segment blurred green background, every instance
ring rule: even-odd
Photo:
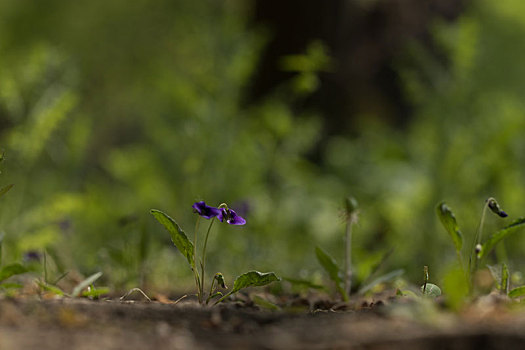
[[[162,227],[148,214],[151,207],[171,214],[191,235],[195,219],[190,206],[199,199],[216,206],[225,201],[249,220],[245,228],[217,224],[209,242],[209,274],[219,270],[229,277],[254,268],[296,278],[320,276],[313,248],[319,244],[342,263],[344,222],[340,214],[345,196],[354,195],[360,203],[361,213],[354,237],[354,259],[360,279],[383,254],[393,248],[384,270],[403,268],[409,281],[420,283],[422,266],[429,265],[436,279],[456,260],[453,245],[435,217],[435,204],[444,199],[454,211],[468,243],[473,238],[485,198],[495,196],[511,219],[525,215],[525,40],[525,4],[519,0],[447,2],[454,11],[431,11],[414,2],[358,1],[338,12],[338,30],[324,31],[333,14],[317,2],[295,3],[295,16],[282,17],[279,2],[250,1],[38,1],[0,0],[0,145],[5,153],[0,183],[16,185],[0,202],[0,229],[5,233],[4,260],[19,261],[28,250],[46,251],[55,274],[72,269],[86,275],[102,270],[107,283],[117,289],[144,286],[158,290],[191,289],[192,275]],[[515,270],[525,271],[523,235],[514,235],[497,254]],[[507,223],[490,216],[485,233]],[[310,31],[302,32],[296,21],[303,17]],[[302,12],[315,14],[326,22],[310,21]],[[279,51],[278,38],[300,37],[296,42],[281,41]]]

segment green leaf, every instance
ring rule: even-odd
[[[525,223],[525,218],[519,218],[506,227],[501,230],[496,232],[489,237],[485,243],[483,243],[482,248],[477,255],[478,259],[481,259],[489,254],[494,247],[494,246],[502,240],[518,230],[518,229],[522,228]]]
[[[507,266],[504,262],[502,265],[501,280],[501,291],[505,293],[507,295],[509,291],[509,271]]]
[[[495,281],[496,285],[497,290],[501,290],[502,274],[502,269],[497,265],[487,265],[487,267],[492,276]]]
[[[425,296],[434,297],[434,298],[440,296],[441,294],[441,290],[437,285],[430,283],[426,283],[426,286],[424,285],[421,286],[421,290],[422,292]]]
[[[7,265],[0,269],[0,282],[1,282],[12,276],[25,273],[29,270],[20,264],[16,263],[13,264]]]
[[[265,299],[259,296],[256,295],[252,297],[252,301],[257,305],[265,309],[272,310],[276,310],[274,311],[280,310],[280,307],[273,303],[272,303]]]
[[[7,193],[14,185],[15,184],[12,184],[8,185],[0,189],[0,197],[1,197]]]
[[[215,304],[219,303],[231,295],[245,288],[253,286],[263,286],[276,281],[280,281],[280,278],[276,276],[274,272],[263,273],[256,271],[249,271],[239,276],[235,279],[233,287],[231,291],[218,300]]]
[[[358,294],[364,294],[370,290],[374,287],[382,283],[384,283],[394,279],[395,278],[400,276],[404,273],[404,269],[398,269],[378,277],[359,289]]]
[[[194,252],[194,247],[191,241],[190,242],[185,233],[175,221],[170,217],[166,214],[161,211],[155,209],[151,209],[151,214],[167,229],[171,236],[172,241],[177,248],[186,258],[191,267],[191,268],[195,270],[195,262],[193,254]]]
[[[23,288],[23,285],[18,283],[0,283],[0,288],[7,290],[8,289],[19,289]]]
[[[343,284],[342,277],[342,273],[337,264],[334,258],[332,257],[326,252],[318,246],[316,248],[316,255],[317,259],[320,264],[328,274],[331,280],[335,282],[336,288],[346,302],[348,299],[348,295],[344,290],[342,284]]]
[[[525,296],[525,286],[522,286],[515,288],[511,290],[508,294],[509,297],[514,298]]]
[[[97,272],[79,283],[74,288],[71,295],[74,297],[79,297],[83,289],[87,288],[89,285],[93,284],[96,280],[102,276],[102,272]]]
[[[97,298],[103,295],[109,294],[110,290],[108,287],[102,287],[100,288],[92,289],[88,291],[83,291],[81,294],[82,297],[88,297]]]
[[[455,217],[450,208],[443,202],[436,207],[436,213],[444,227],[447,231],[451,237],[454,243],[457,252],[461,251],[463,241],[462,234],[460,230]]]
[[[235,279],[233,287],[231,293],[235,293],[245,288],[252,286],[263,286],[276,281],[280,281],[280,278],[276,276],[274,272],[263,273],[256,271],[250,271],[239,276]]]
[[[283,277],[283,281],[284,280],[292,284],[292,286],[296,286],[300,288],[307,288],[321,290],[325,288],[324,286],[316,284],[306,279],[297,279],[293,278]]]
[[[59,296],[64,296],[65,294],[61,289],[57,287],[46,283],[39,280],[37,280],[37,283],[39,287],[43,290],[47,291]]]

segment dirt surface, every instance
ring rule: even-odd
[[[321,311],[293,313],[280,311],[264,311],[228,304],[211,307],[202,307],[192,302],[182,302],[175,305],[152,302],[95,301],[65,298],[57,300],[13,299],[0,300],[0,349],[159,349],[398,349],[525,349],[525,312],[498,312],[489,308],[481,308],[487,312],[467,313],[461,316],[442,315],[438,317],[429,317],[425,310],[419,310],[410,305],[390,305],[373,308],[363,308],[357,311]]]

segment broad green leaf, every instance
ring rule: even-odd
[[[494,246],[502,240],[518,230],[518,229],[522,228],[525,223],[525,218],[519,218],[509,225],[501,230],[496,232],[489,237],[485,243],[483,243],[482,248],[477,255],[478,259],[481,259],[489,254],[494,247]]]
[[[170,217],[166,214],[161,211],[155,209],[151,209],[151,214],[167,229],[171,236],[172,241],[177,248],[186,258],[191,267],[191,268],[195,270],[194,249],[193,243],[188,239],[185,233],[175,221]]]
[[[0,189],[0,197],[1,197],[7,193],[14,185],[15,184],[12,184],[8,185]]]
[[[336,288],[346,302],[348,299],[348,295],[344,290],[342,286],[343,282],[341,277],[342,275],[341,271],[337,265],[335,259],[326,252],[318,246],[316,248],[316,255],[317,259],[320,264],[328,274],[331,280],[335,282]]]
[[[16,263],[8,265],[7,265],[1,268],[0,271],[0,282],[12,276],[25,273],[28,272],[28,269],[20,264]]]
[[[525,296],[525,286],[521,286],[516,288],[515,288],[511,290],[508,294],[509,297],[514,298],[521,297]]]
[[[437,297],[441,295],[441,290],[437,285],[430,283],[426,283],[426,286],[424,285],[421,286],[421,290],[424,295],[426,296],[433,297]]]
[[[509,290],[509,271],[507,266],[504,262],[502,265],[501,277],[502,275],[501,282],[501,291],[505,293],[506,294],[508,294]]]
[[[93,284],[96,280],[102,276],[102,272],[97,272],[79,283],[74,288],[71,295],[74,297],[79,297],[83,289],[87,288],[89,285]]]
[[[280,278],[276,276],[274,272],[263,273],[256,271],[250,271],[239,276],[235,279],[233,287],[231,293],[235,293],[245,288],[252,286],[263,286],[276,281],[280,281]]]
[[[376,286],[382,283],[384,283],[392,280],[400,276],[404,273],[404,269],[398,269],[378,277],[373,280],[359,289],[358,294],[364,294]]]
[[[263,273],[256,271],[250,271],[239,276],[235,279],[233,287],[231,291],[218,300],[215,304],[219,303],[231,295],[245,288],[253,286],[263,286],[276,281],[280,281],[280,278],[276,276],[274,272]]]
[[[436,213],[444,227],[447,231],[451,237],[454,243],[457,252],[461,251],[463,241],[462,234],[460,230],[455,217],[450,208],[443,202],[436,207]]]

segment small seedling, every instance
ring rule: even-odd
[[[491,252],[495,245],[525,225],[525,218],[521,218],[516,220],[509,225],[491,235],[483,242],[482,235],[486,212],[489,209],[500,218],[505,218],[509,215],[501,209],[499,204],[494,198],[490,197],[485,201],[477,231],[476,232],[470,252],[468,252],[468,267],[465,269],[464,259],[461,254],[463,243],[463,236],[460,230],[455,217],[451,209],[443,202],[439,204],[436,208],[437,215],[446,230],[449,234],[455,246],[459,264],[468,282],[470,293],[473,291],[473,284],[472,280],[475,273],[480,265],[481,261]]]
[[[421,287],[421,292],[422,292],[424,296],[433,297],[437,297],[441,295],[441,289],[436,285],[428,282],[429,280],[429,275],[428,266],[424,266],[424,283]]]
[[[244,288],[251,286],[263,286],[275,281],[281,280],[273,272],[263,273],[256,271],[250,271],[239,276],[235,279],[233,287],[231,291],[224,296],[221,292],[216,290],[219,286],[225,289],[227,288],[222,273],[216,273],[213,278],[211,283],[211,287],[206,299],[205,290],[205,273],[206,251],[209,235],[214,222],[216,218],[221,222],[233,225],[244,225],[247,221],[223,203],[218,207],[211,207],[201,201],[193,204],[192,208],[198,215],[193,238],[193,243],[189,240],[186,234],[176,222],[176,221],[161,211],[156,209],[151,209],[151,213],[165,228],[170,233],[172,241],[176,247],[185,257],[193,272],[197,291],[197,296],[199,303],[207,303],[214,298],[220,297],[215,304],[223,301],[228,297]],[[198,230],[200,217],[211,220],[205,236],[201,258],[199,261],[200,271],[197,267],[197,244]]]
[[[348,197],[345,201],[344,217],[346,222],[345,239],[345,258],[344,271],[341,270],[337,264],[335,259],[324,250],[318,246],[315,249],[317,260],[324,269],[335,284],[335,286],[343,301],[348,301],[352,290],[352,280],[353,274],[351,254],[352,252],[352,229],[358,220],[358,203],[354,197]],[[404,271],[400,269],[375,278],[371,282],[362,284],[358,291],[359,295],[367,292],[377,285],[391,280],[402,275]],[[365,280],[365,282],[373,276],[374,270]],[[382,259],[379,265],[383,263],[385,259]],[[388,252],[385,256],[386,258],[389,254]]]

